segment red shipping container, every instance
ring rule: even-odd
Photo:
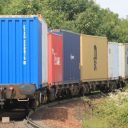
[[[62,37],[63,39],[62,35],[57,34],[50,32],[48,34],[48,81],[49,85],[57,84],[62,82],[62,68],[63,64],[62,61],[63,61],[62,56]]]

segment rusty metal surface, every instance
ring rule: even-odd
[[[26,84],[12,85],[14,84],[6,85],[7,84],[3,85],[0,84],[0,98],[7,99],[19,99],[28,98],[26,97],[34,95],[36,89],[35,86],[36,85]]]

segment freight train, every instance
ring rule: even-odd
[[[84,95],[96,90],[107,91],[112,91],[116,88],[122,88],[127,81],[128,75],[128,44],[114,43],[109,43],[106,37],[94,36],[76,33],[65,30],[49,30],[45,21],[39,17],[34,15],[30,16],[18,16],[0,16],[0,104],[1,108],[5,108],[12,104],[23,104],[32,108],[34,108],[44,103],[58,99],[80,95]]]

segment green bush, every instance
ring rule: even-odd
[[[103,99],[103,98],[92,101],[90,101],[93,107],[93,110],[92,108],[88,108],[85,113],[85,118],[83,120],[83,128],[128,128],[128,92],[126,91],[124,92],[119,92],[116,94],[111,94],[107,97]]]

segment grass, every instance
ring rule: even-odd
[[[107,97],[93,100],[92,99],[84,98],[85,106],[86,107],[85,114],[83,121],[83,128],[128,128],[128,89],[127,89],[123,92],[121,92],[119,91],[113,94],[114,93],[109,94]]]

